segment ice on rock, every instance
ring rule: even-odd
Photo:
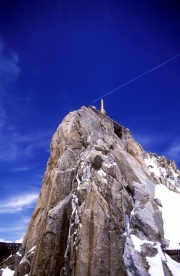
[[[81,183],[80,179],[79,178],[78,174],[77,173],[76,178],[78,184],[78,188]]]
[[[76,209],[75,216],[75,224],[79,224],[80,221],[79,216],[77,211]]]
[[[72,198],[72,211],[73,209],[72,214],[76,208],[76,207],[78,203],[78,199],[76,194],[74,194]]]
[[[91,170],[90,172],[91,163],[89,162],[88,161],[86,166],[84,166],[83,171],[83,179],[81,180],[85,181],[88,181],[91,177]]]
[[[134,208],[131,212],[131,213],[130,217],[134,216],[135,213]]]

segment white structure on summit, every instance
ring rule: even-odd
[[[105,100],[101,99],[101,108],[100,112],[104,115],[106,115],[106,112],[104,108],[104,101]]]

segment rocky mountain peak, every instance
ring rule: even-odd
[[[155,275],[174,275],[174,263],[176,263],[176,269],[180,269],[180,265],[169,258],[164,251],[169,244],[164,235],[163,211],[161,209],[164,203],[156,194],[156,186],[162,186],[168,191],[179,197],[179,172],[174,162],[168,162],[165,157],[159,157],[154,154],[148,153],[133,139],[130,131],[90,105],[88,108],[84,107],[67,115],[59,126],[52,139],[51,152],[38,201],[34,211],[22,245],[22,259],[17,267],[14,275],[18,276],[29,275],[33,276],[58,275],[88,276],[105,275],[130,276],[135,275],[139,276],[154,275],[153,269],[157,267],[162,274]],[[174,189],[166,189],[173,185]]]

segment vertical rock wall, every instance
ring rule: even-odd
[[[149,266],[145,258],[146,254],[142,255],[135,250],[131,238],[131,233],[139,238],[154,242],[162,242],[164,237],[162,216],[154,199],[154,181],[144,161],[146,154],[138,143],[133,140],[129,131],[115,123],[107,117],[100,114],[91,108],[82,107],[81,109],[67,115],[54,134],[51,145],[51,153],[39,198],[23,242],[23,257],[15,272],[17,276],[29,275],[37,276],[56,275],[90,276],[111,275],[115,276],[148,275]]]

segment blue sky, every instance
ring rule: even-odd
[[[36,203],[49,156],[49,147],[52,136],[65,115],[71,111],[79,109],[83,105],[87,106],[100,96],[155,67],[180,53],[180,4],[176,1],[32,1],[22,1],[10,0],[0,2],[0,185],[1,189],[0,200],[0,239],[13,241],[21,238],[24,234],[34,207]],[[134,137],[145,149],[175,160],[180,168],[180,114],[179,109],[180,73],[180,56],[165,65],[105,97],[105,107],[109,116],[131,130]],[[94,102],[95,107],[99,108],[99,102]]]

